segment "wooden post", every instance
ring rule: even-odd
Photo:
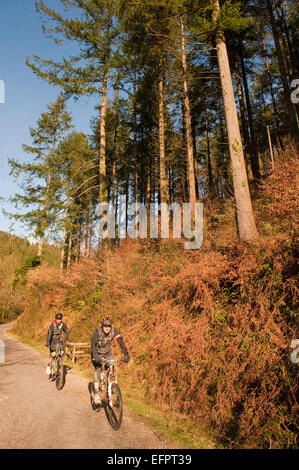
[[[71,343],[67,342],[66,346],[71,349],[71,354],[67,352],[68,357],[71,357],[72,362],[75,363],[78,357],[85,357],[90,356],[90,352],[87,351],[91,348],[89,343]]]

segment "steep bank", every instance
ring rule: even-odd
[[[23,307],[24,299],[22,285],[26,282],[26,278],[29,267],[33,264],[36,257],[37,249],[37,245],[29,243],[29,240],[4,232],[0,231],[0,323],[6,322],[13,319],[23,311]],[[41,261],[48,266],[59,267],[59,250],[53,245],[45,244],[45,250]]]
[[[121,378],[127,391],[149,405],[159,406],[188,417],[190,421],[212,432],[219,442],[226,446],[238,448],[295,448],[298,429],[297,365],[291,362],[291,341],[298,337],[298,298],[296,264],[298,245],[295,233],[297,205],[287,202],[293,199],[292,191],[287,190],[288,180],[295,172],[289,161],[281,164],[277,172],[270,177],[261,197],[256,199],[255,208],[264,225],[263,237],[258,245],[251,247],[224,236],[231,230],[228,210],[206,221],[209,232],[202,250],[186,251],[181,243],[151,240],[138,241],[126,240],[116,249],[103,248],[98,259],[84,259],[61,278],[54,268],[40,267],[31,273],[26,288],[25,310],[16,323],[14,332],[32,344],[43,345],[49,322],[57,310],[62,311],[71,330],[71,341],[90,341],[91,335],[104,313],[111,313],[127,344],[132,358],[131,365],[122,369]],[[273,185],[278,177],[284,172],[284,186]],[[281,218],[283,206],[285,217]]]

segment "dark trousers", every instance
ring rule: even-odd
[[[103,369],[103,367],[108,370],[109,364],[110,363],[106,363],[105,365],[105,359],[110,360],[114,359],[112,353],[106,353],[105,355],[101,356],[102,360],[100,361],[94,360],[92,356],[91,355],[91,360],[93,365],[95,369],[94,374],[94,383],[97,384],[99,384],[99,371],[100,373]],[[96,385],[97,388],[98,385]]]

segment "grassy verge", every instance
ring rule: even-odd
[[[154,429],[159,438],[164,438],[173,442],[178,448],[187,449],[211,449],[216,448],[216,444],[212,440],[203,430],[196,426],[186,417],[178,414],[174,414],[171,410],[167,408],[163,409],[148,405],[138,400],[138,396],[135,396],[134,392],[122,388],[125,402],[128,406],[130,410],[134,415],[142,418],[145,423],[150,425]]]

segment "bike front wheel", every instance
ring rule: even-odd
[[[120,388],[117,383],[111,383],[111,392],[110,397],[108,397],[107,415],[109,423],[114,430],[118,430],[121,425],[123,414],[123,402]]]
[[[57,361],[56,372],[56,387],[59,391],[60,390],[63,388],[64,373],[63,362],[63,357],[59,357]]]

